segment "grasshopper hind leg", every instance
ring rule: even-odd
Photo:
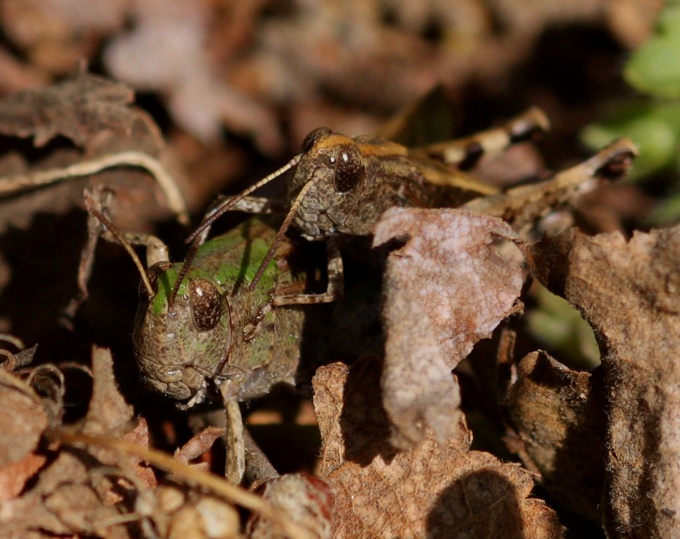
[[[547,131],[550,126],[547,116],[539,108],[533,107],[523,113],[511,119],[501,126],[483,131],[467,137],[430,145],[417,149],[416,152],[437,160],[460,170],[471,170],[483,156],[500,153],[512,145],[531,140],[537,135]]]
[[[637,148],[633,142],[627,139],[618,139],[585,161],[556,174],[551,178],[542,182],[520,185],[497,195],[475,199],[462,206],[463,209],[502,218],[521,234],[525,234],[548,214],[560,208],[573,205],[576,200],[605,181],[615,180],[627,174],[637,153]]]

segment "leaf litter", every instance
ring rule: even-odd
[[[58,136],[65,137],[81,150],[76,163],[65,163],[65,156],[59,159],[60,165],[51,164],[51,169],[47,171],[42,166],[36,170],[10,173],[0,178],[0,192],[12,193],[72,177],[88,176],[112,167],[142,167],[152,174],[164,191],[168,206],[183,219],[187,219],[184,201],[177,185],[160,161],[164,150],[164,141],[155,123],[144,112],[130,107],[135,95],[130,87],[85,73],[79,73],[74,77],[51,87],[15,93],[0,101],[0,134],[23,138],[32,137],[35,148],[41,148]],[[175,178],[181,175],[175,171]]]
[[[46,413],[40,414],[43,404],[39,396],[18,376],[5,370],[0,373],[6,380],[2,386],[6,399],[12,406],[14,428],[3,431],[0,441],[14,445],[2,464],[1,477],[24,477],[24,484],[13,488],[14,496],[5,491],[0,520],[6,537],[47,537],[60,534],[126,538],[139,536],[138,524],[154,537],[154,528],[169,537],[178,532],[203,533],[202,537],[239,537],[239,518],[232,504],[241,504],[261,514],[260,529],[293,537],[320,537],[293,523],[294,517],[277,514],[266,501],[213,475],[190,467],[182,461],[147,448],[150,440],[146,420],[134,418],[133,410],[125,401],[115,383],[111,353],[104,349],[94,348],[92,357],[94,386],[89,409],[79,428],[81,434],[57,424],[48,425]],[[144,461],[172,473],[176,486],[160,482]],[[186,485],[199,485],[213,494],[204,495]],[[165,512],[156,516],[148,506],[163,508]],[[146,522],[149,518],[169,519],[163,522]],[[322,482],[314,478],[312,485],[318,489]],[[16,444],[17,439],[24,440],[24,446]],[[207,439],[215,440],[210,432]],[[23,462],[21,469],[15,464]]]
[[[515,464],[505,464],[489,453],[469,450],[472,438],[461,409],[460,389],[453,371],[479,341],[488,338],[503,320],[522,311],[523,261],[515,244],[520,244],[535,275],[542,277],[538,263],[541,245],[525,247],[516,232],[501,219],[463,210],[392,210],[384,215],[375,232],[375,245],[396,245],[388,254],[384,282],[383,317],[386,339],[384,359],[364,358],[351,368],[338,364],[320,368],[314,378],[315,404],[324,446],[319,479],[293,474],[266,479],[260,486],[263,502],[231,486],[189,462],[209,452],[224,430],[210,427],[198,433],[171,458],[151,450],[147,421],[135,416],[116,386],[111,355],[101,348],[92,350],[92,398],[76,435],[60,428],[63,376],[47,394],[51,401],[27,390],[13,394],[23,408],[14,415],[22,428],[31,429],[2,475],[11,479],[5,523],[12,534],[77,534],[118,537],[200,531],[209,538],[209,529],[219,529],[219,536],[238,536],[243,528],[233,502],[255,511],[244,529],[249,537],[274,537],[287,525],[292,536],[351,537],[366,535],[447,537],[451,536],[558,537],[564,532],[555,512],[531,494],[535,476]],[[517,453],[557,498],[594,520],[604,466],[583,470],[578,451],[561,456],[574,429],[588,428],[564,412],[590,393],[584,373],[585,387],[569,382],[572,397],[565,397],[558,384],[533,386],[543,391],[540,420],[533,419],[536,397],[526,383],[532,370],[530,357],[517,366],[518,377],[505,400],[510,422],[525,446]],[[666,294],[659,295],[654,304],[672,310],[676,281],[665,279]],[[176,484],[168,484],[144,462],[171,474]],[[190,488],[196,482],[213,493],[206,496]],[[580,498],[573,494],[587,484],[592,494]],[[66,450],[68,446],[85,444],[86,450]],[[21,419],[30,408],[34,423]],[[9,444],[13,443],[12,429],[7,429]],[[565,252],[549,248],[549,256]],[[563,260],[549,260],[562,269]],[[222,525],[205,521],[215,517]]]
[[[333,513],[334,537],[513,537],[552,538],[561,536],[561,526],[555,513],[540,500],[528,497],[533,485],[532,475],[515,464],[503,463],[488,453],[469,450],[472,436],[460,414],[454,434],[442,444],[430,435],[414,448],[399,453],[389,442],[387,422],[380,398],[381,359],[367,357],[349,368],[343,364],[334,364],[320,368],[314,378],[315,404],[323,441],[321,474],[335,493],[335,509]]]
[[[601,500],[604,485],[605,439],[606,421],[602,369],[589,372],[572,371],[541,350],[529,354],[520,360],[517,366],[517,377],[508,390],[503,405],[514,430],[513,434],[518,438],[516,452],[527,468],[540,474],[542,484],[557,500],[598,524],[601,518],[598,508]]]

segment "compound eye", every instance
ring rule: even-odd
[[[223,308],[221,295],[216,286],[206,279],[197,278],[191,281],[189,285],[189,300],[193,322],[198,331],[203,332],[213,329],[218,323],[223,312]]]
[[[355,189],[360,182],[365,173],[364,167],[357,149],[351,146],[345,146],[339,152],[335,164],[335,178],[334,180],[336,192],[345,193]]]
[[[323,138],[332,133],[331,129],[324,127],[319,127],[310,132],[305,138],[302,144],[302,151],[306,153],[311,150],[318,141]]]

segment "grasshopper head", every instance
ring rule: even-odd
[[[294,224],[307,239],[318,240],[342,231],[342,217],[347,211],[346,205],[353,203],[356,197],[361,195],[360,191],[366,179],[366,172],[360,149],[357,143],[351,138],[325,128],[318,128],[310,133],[303,143],[303,154],[290,180],[288,194],[291,201],[291,211],[295,211]]]
[[[231,341],[231,316],[228,303],[221,285],[216,281],[195,268],[190,270],[180,286],[174,302],[169,303],[172,287],[181,266],[165,262],[154,265],[148,271],[154,293],[152,297],[140,302],[133,334],[136,358],[144,380],[155,390],[180,400],[188,400],[188,407],[204,398],[208,383],[220,369],[227,356]]]

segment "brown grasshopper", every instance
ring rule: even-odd
[[[328,252],[328,288],[325,294],[279,297],[276,305],[332,301],[342,293],[342,260],[337,242],[340,237],[370,236],[379,217],[390,207],[463,207],[508,218],[519,228],[541,216],[556,205],[563,203],[591,177],[609,177],[625,172],[637,149],[630,141],[622,140],[601,151],[588,161],[558,175],[553,179],[527,187],[518,187],[503,193],[497,188],[467,176],[459,169],[471,167],[484,153],[499,150],[512,144],[530,139],[535,133],[548,130],[548,119],[539,109],[533,108],[502,126],[467,138],[413,150],[373,136],[348,137],[325,128],[313,130],[303,142],[302,151],[284,166],[234,197],[224,200],[201,224],[186,241],[194,241],[223,214],[232,209],[250,212],[270,212],[272,201],[250,197],[251,193],[293,168],[288,184],[288,212],[279,231],[250,286],[254,287],[289,227],[294,226],[303,238],[310,240],[326,240]],[[484,206],[484,200],[494,201]],[[190,257],[184,267],[190,266]]]

